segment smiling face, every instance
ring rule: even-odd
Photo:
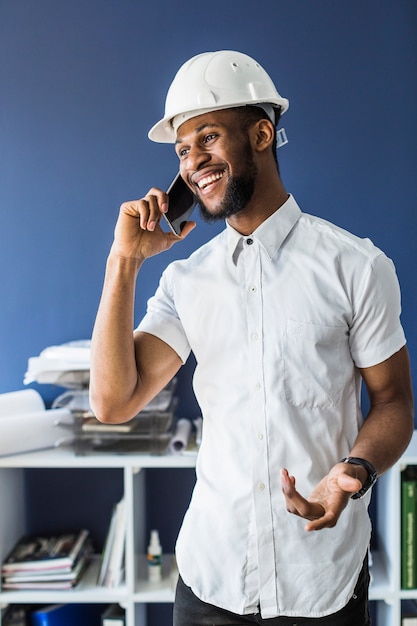
[[[228,109],[209,113],[190,119],[179,127],[176,145],[176,151],[180,160],[180,173],[198,199],[202,216],[209,221],[221,220],[241,212],[248,206],[255,190],[257,175],[257,170],[249,137],[236,110]]]

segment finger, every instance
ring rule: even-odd
[[[168,196],[165,192],[157,188],[151,188],[148,193],[141,202],[140,218],[140,223],[142,230],[154,231],[156,226],[160,221],[162,214],[166,212],[168,208]]]
[[[281,470],[281,480],[282,488],[285,498],[288,512],[303,518],[311,520],[314,520],[323,516],[325,510],[323,506],[317,502],[312,502],[306,499],[296,490],[295,484],[295,477],[289,475],[288,471],[285,468]]]
[[[282,489],[285,495],[289,497],[294,494],[295,490],[295,477],[289,475],[287,468],[281,468],[281,481]]]
[[[130,217],[138,218],[139,216],[139,205],[140,201],[134,200],[135,201],[130,201],[122,203],[120,207],[120,216],[126,215]]]
[[[145,230],[153,231],[160,218],[160,212],[157,199],[155,196],[148,194],[147,196],[138,202],[138,208],[140,223],[140,229]]]
[[[334,511],[326,511],[325,514],[313,520],[310,520],[308,524],[305,525],[305,530],[309,532],[314,531],[321,530],[325,528],[331,528],[335,526],[337,522],[338,518]]]

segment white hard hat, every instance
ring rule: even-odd
[[[178,71],[167,92],[164,117],[151,128],[147,136],[155,142],[174,143],[176,139],[176,131],[179,126],[190,118],[212,111],[247,105],[267,104],[280,108],[281,115],[288,109],[289,103],[286,98],[281,97],[270,77],[257,61],[243,53],[226,50],[199,54],[187,61]]]

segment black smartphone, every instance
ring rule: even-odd
[[[191,215],[197,203],[197,199],[183,180],[179,173],[178,173],[172,182],[167,191],[169,197],[168,212],[163,214],[164,217],[173,233],[180,236],[183,227]]]

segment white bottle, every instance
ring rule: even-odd
[[[148,578],[150,582],[155,583],[161,581],[162,577],[162,549],[159,538],[159,534],[157,530],[152,530],[151,533],[150,542],[148,548],[147,563],[148,561]]]

